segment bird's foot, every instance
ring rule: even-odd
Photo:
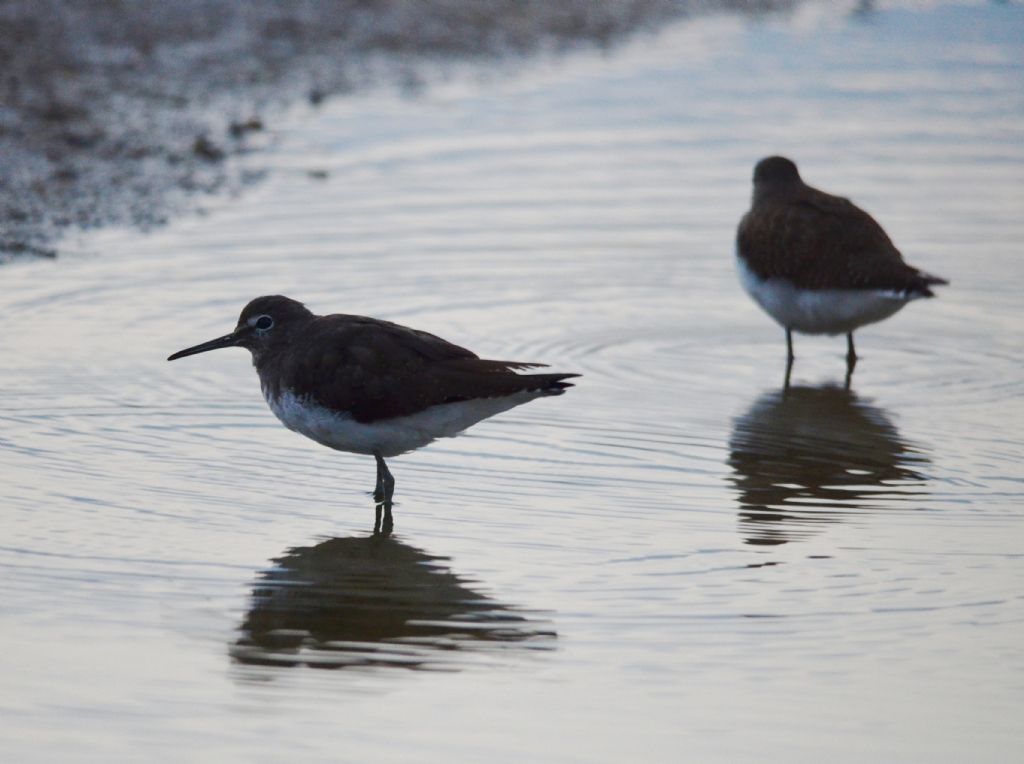
[[[391,508],[391,501],[377,503],[375,509],[375,522],[372,535],[386,537],[391,535],[394,526]]]
[[[851,386],[853,373],[856,365],[856,356],[851,359],[848,357],[844,385],[845,389],[849,390]]]

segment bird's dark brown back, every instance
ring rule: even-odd
[[[930,284],[942,283],[941,279],[930,277],[905,263],[900,252],[880,225],[868,214],[847,199],[822,192],[798,180],[775,188],[760,189],[750,210],[741,220],[737,234],[737,251],[753,272],[762,278],[782,278],[803,289],[880,289],[931,295]]]
[[[431,334],[385,321],[356,316],[331,315],[318,317],[306,327],[302,337],[294,338],[289,351],[267,359],[258,367],[262,378],[272,381],[271,394],[278,395],[284,388],[332,409],[349,413],[359,422],[370,422],[411,414],[431,406],[465,400],[509,395],[526,390],[537,390],[556,395],[570,385],[562,380],[577,375],[567,374],[519,374],[516,370],[540,365],[524,363],[482,360],[470,351]]]

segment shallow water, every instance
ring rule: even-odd
[[[1008,4],[883,4],[869,13],[832,3],[757,22],[725,16],[682,23],[605,53],[581,53],[484,72],[458,68],[414,98],[374,92],[295,114],[269,150],[241,159],[268,178],[248,193],[150,234],[110,230],[81,237],[61,261],[13,263],[0,270],[2,572],[0,728],[10,760],[443,761],[797,760],[1008,761],[1021,747],[1018,709],[1024,697],[1024,436],[1020,242],[1024,239],[1024,9]],[[165,364],[168,352],[227,332],[250,296],[287,293],[320,312],[366,313],[426,329],[492,357],[542,361],[585,376],[565,397],[534,402],[390,464],[397,480],[396,537],[371,540],[373,460],[329,451],[284,430],[266,410],[244,351],[225,351]],[[861,361],[846,391],[842,338],[797,338],[793,387],[783,395],[784,336],[739,290],[732,267],[732,232],[747,203],[752,162],[775,151],[796,157],[808,182],[850,196],[878,217],[911,262],[953,281],[941,294],[857,335]]]

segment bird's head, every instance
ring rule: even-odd
[[[222,348],[239,346],[249,350],[257,361],[267,349],[287,342],[287,338],[296,327],[314,316],[302,303],[280,295],[258,297],[249,302],[242,311],[234,331],[221,337],[179,351],[168,357],[169,361],[196,354]]]
[[[788,158],[780,156],[770,156],[759,161],[754,168],[753,181],[755,185],[768,184],[781,184],[798,183],[801,179],[796,164]]]

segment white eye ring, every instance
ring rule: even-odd
[[[261,331],[266,331],[270,329],[274,326],[274,321],[272,317],[268,315],[260,315],[253,323],[254,328]]]

